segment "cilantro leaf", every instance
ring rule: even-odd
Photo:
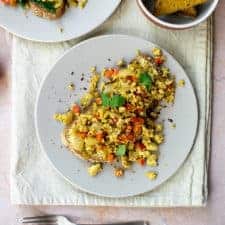
[[[111,98],[110,105],[113,109],[114,108],[119,107],[123,105],[124,105],[125,101],[125,98],[119,95],[115,95]]]
[[[102,101],[102,105],[106,107],[110,105],[110,98],[108,94],[104,93],[102,93],[101,96]]]
[[[49,1],[35,0],[30,0],[33,2],[37,4],[41,7],[45,9],[49,12],[54,13],[56,12],[55,3],[53,1]]]
[[[116,151],[116,155],[118,156],[122,156],[125,155],[126,151],[126,145],[119,145]]]
[[[152,85],[152,79],[150,75],[146,72],[144,73],[140,73],[139,78],[139,83],[144,86],[145,86],[148,91],[151,87]]]
[[[108,94],[104,93],[102,93],[101,96],[102,101],[102,105],[106,107],[110,107],[114,108],[119,107],[123,105],[124,105],[125,101],[125,98],[119,95],[115,95],[110,98]]]

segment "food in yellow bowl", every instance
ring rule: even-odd
[[[154,48],[152,56],[138,52],[137,56],[130,62],[126,64],[122,61],[115,68],[104,68],[100,74],[94,68],[88,92],[82,97],[80,103],[73,104],[70,110],[64,113],[55,113],[54,118],[63,123],[65,127],[62,133],[62,141],[67,148],[77,156],[92,163],[88,171],[91,176],[95,176],[103,170],[104,164],[110,164],[115,167],[114,173],[117,177],[121,177],[127,169],[131,168],[133,163],[137,163],[143,166],[156,167],[158,164],[159,150],[160,144],[164,142],[163,125],[157,120],[163,107],[167,104],[173,104],[175,96],[175,79],[164,65],[165,59],[160,49]],[[149,179],[156,179],[156,173],[149,171]]]

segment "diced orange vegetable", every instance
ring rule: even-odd
[[[137,162],[142,166],[144,166],[146,164],[146,160],[142,158],[140,158],[140,160],[139,158]]]
[[[118,137],[119,141],[123,143],[127,143],[127,139],[125,134],[123,134]]]
[[[127,140],[129,141],[133,141],[134,139],[134,135],[133,134],[130,134],[126,135]]]
[[[104,135],[102,131],[100,131],[96,133],[96,138],[98,142],[102,142],[104,137]]]
[[[142,130],[142,125],[137,123],[136,125],[135,123],[133,130],[135,135],[137,135],[141,134]]]
[[[102,103],[102,99],[100,98],[96,98],[95,101],[98,105],[101,105]]]
[[[114,161],[115,157],[115,155],[111,153],[109,155],[108,153],[107,161],[111,163]]]
[[[131,122],[139,124],[144,124],[144,119],[140,117],[133,117],[132,119],[131,117]]]
[[[121,134],[119,138],[118,138],[121,143],[126,143],[130,141],[134,141],[134,135],[132,134],[122,134],[122,136]]]
[[[111,79],[113,76],[118,74],[119,70],[116,68],[110,68],[105,70],[104,75],[106,78]]]
[[[137,142],[135,145],[135,149],[137,149],[141,151],[144,151],[146,148],[144,144],[140,142]]]
[[[75,103],[72,107],[73,114],[74,113],[80,114],[81,110],[80,106],[76,104]]]

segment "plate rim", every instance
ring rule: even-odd
[[[115,6],[114,8],[108,16],[97,25],[96,25],[91,29],[88,31],[82,33],[73,37],[60,39],[56,40],[51,40],[37,39],[29,37],[28,37],[25,35],[19,34],[18,32],[14,32],[13,29],[7,27],[7,25],[4,25],[0,23],[0,27],[4,29],[6,31],[15,36],[19,38],[21,38],[25,40],[31,41],[39,43],[60,43],[69,41],[78,39],[93,32],[106,22],[116,11],[119,7],[122,2],[122,0],[117,0],[118,2]]]
[[[141,37],[133,35],[121,34],[107,34],[103,35],[99,35],[85,40],[75,45],[71,48],[65,51],[56,61],[47,72],[44,77],[43,77],[39,87],[35,101],[34,114],[35,132],[40,146],[42,151],[46,156],[48,160],[51,164],[57,173],[59,174],[67,181],[72,185],[80,190],[92,195],[114,199],[118,198],[121,199],[129,197],[137,196],[145,194],[154,190],[166,182],[178,172],[188,158],[196,142],[199,126],[200,111],[199,106],[198,99],[195,88],[192,83],[190,78],[182,66],[177,59],[166,50],[153,42]],[[197,112],[196,119],[195,130],[191,146],[187,152],[186,155],[178,167],[168,176],[164,180],[164,181],[156,185],[152,189],[140,192],[136,194],[129,193],[125,195],[110,195],[93,192],[82,187],[68,178],[58,169],[56,167],[48,155],[41,141],[40,134],[38,127],[37,113],[38,109],[38,104],[41,92],[44,84],[50,73],[53,69],[64,57],[66,55],[78,47],[96,39],[109,38],[114,38],[112,37],[131,38],[141,40],[146,42],[146,41],[158,47],[164,51],[178,63],[180,67],[183,71],[186,77],[189,81],[191,85],[190,89],[191,88],[193,92],[194,100],[196,107],[196,114]]]

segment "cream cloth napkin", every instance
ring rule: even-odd
[[[44,44],[31,42],[14,37],[13,41],[12,64],[13,132],[12,140],[13,140],[11,171],[11,200],[13,204],[50,205],[82,205],[127,206],[155,207],[184,206],[200,206],[205,205],[207,198],[207,175],[210,135],[210,123],[211,73],[212,39],[212,24],[210,20],[191,30],[179,31],[170,31],[159,28],[149,23],[141,13],[138,8],[135,0],[124,0],[117,11],[111,19],[99,28],[94,35],[109,33],[129,34],[138,36],[156,43],[167,50],[183,65],[195,88],[199,103],[200,115],[198,135],[193,149],[190,155],[184,164],[174,176],[158,188],[151,192],[139,196],[122,199],[111,199],[88,194],[78,190],[53,169],[50,163],[41,149],[36,137],[34,125],[34,105],[38,88],[42,79],[53,64],[61,54],[79,41],[73,41],[55,44]]]

